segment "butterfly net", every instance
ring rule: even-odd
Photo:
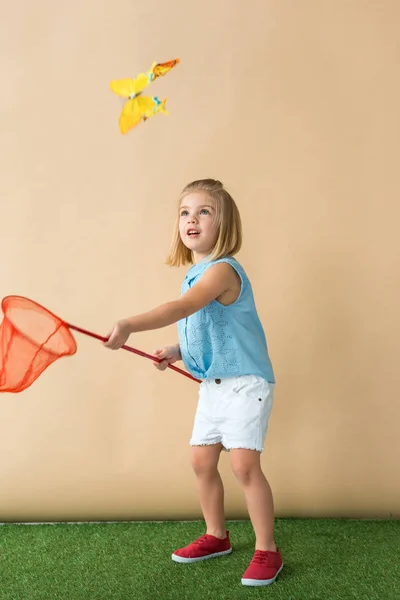
[[[76,343],[66,324],[62,320],[40,305],[31,300],[18,296],[8,296],[2,300],[1,304],[4,317],[0,327],[0,392],[19,392],[30,386],[47,367],[60,357],[75,354],[77,348]]]

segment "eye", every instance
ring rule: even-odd
[[[188,215],[188,211],[186,210],[182,210],[184,211],[181,211],[180,215],[181,217],[186,216]]]
[[[209,215],[210,213],[211,212],[207,209],[203,208],[200,212],[200,214],[204,214]]]

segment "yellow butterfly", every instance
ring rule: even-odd
[[[166,104],[167,99],[161,100],[156,97],[142,95],[144,89],[155,79],[168,73],[181,60],[176,59],[163,63],[154,63],[148,72],[139,74],[135,79],[129,78],[111,81],[110,86],[112,91],[123,98],[127,98],[120,115],[119,124],[121,133],[125,134],[141,122],[144,121],[160,112],[167,115]]]

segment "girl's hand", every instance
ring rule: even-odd
[[[161,349],[158,349],[153,352],[154,356],[162,360],[162,362],[153,362],[153,364],[158,370],[163,371],[168,367],[168,364],[173,364],[179,360],[181,360],[181,355],[179,345],[173,346],[167,346]]]
[[[104,346],[115,351],[125,344],[129,337],[131,332],[127,320],[119,320],[115,325],[111,333],[108,340],[104,342]]]

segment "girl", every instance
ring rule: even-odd
[[[160,363],[153,363],[161,370],[181,359],[190,373],[201,380],[198,406],[190,445],[192,464],[196,476],[200,502],[207,528],[205,535],[173,553],[172,558],[176,562],[189,563],[230,554],[232,550],[228,532],[225,528],[223,485],[217,467],[222,449],[229,451],[232,468],[243,489],[256,540],[254,556],[242,579],[243,585],[254,586],[267,585],[273,583],[283,566],[281,555],[274,541],[274,510],[271,489],[261,469],[260,459],[272,406],[275,381],[264,332],[256,310],[251,285],[242,267],[233,257],[240,249],[242,241],[241,219],[235,202],[219,181],[209,179],[192,182],[181,193],[175,236],[167,264],[174,266],[192,264],[184,279],[180,298],[162,305],[149,312],[121,320],[116,323],[105,346],[115,350],[125,344],[131,333],[161,328],[174,323],[178,324],[179,344],[154,351]]]

